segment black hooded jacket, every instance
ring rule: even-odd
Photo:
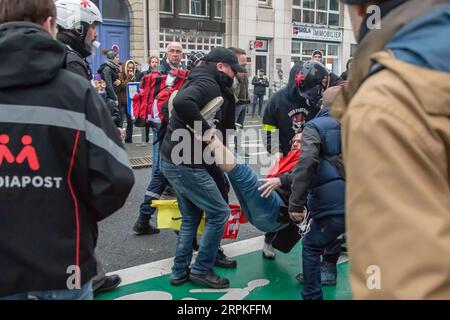
[[[109,100],[118,101],[118,97],[115,88],[114,82],[119,79],[120,71],[120,66],[113,62],[114,61],[107,60],[100,66],[97,72],[101,75],[102,79],[106,82],[106,99]]]
[[[289,81],[287,86],[276,93],[270,100],[264,113],[263,122],[263,127],[267,134],[267,142],[266,146],[269,153],[281,152],[286,156],[289,152],[291,147],[290,142],[298,130],[302,130],[306,122],[314,118],[320,109],[317,105],[308,101],[300,95],[300,92],[295,82],[295,78],[302,66],[302,62],[298,62],[293,67],[290,73]],[[272,133],[279,130],[279,145],[277,146],[272,144]]]
[[[118,132],[110,118],[103,115],[108,112],[104,102],[89,82],[65,69],[66,47],[54,39],[42,28],[35,24],[27,22],[0,23],[0,123],[0,297],[33,291],[61,290],[68,289],[67,283],[73,284],[75,266],[79,267],[82,286],[97,273],[94,251],[97,240],[97,222],[109,216],[122,207],[134,183],[134,176]]]
[[[59,32],[57,36],[58,41],[59,41],[66,45],[68,49],[67,52],[66,69],[77,74],[78,74],[87,80],[92,80],[92,72],[89,63],[85,60],[90,54],[85,50],[71,34],[67,34],[63,32]]]
[[[222,96],[225,101],[218,113],[216,117],[219,121],[217,129],[224,131],[227,129],[234,129],[235,109],[235,100],[231,89],[222,84],[220,72],[216,69],[215,65],[209,65],[205,64],[193,69],[188,79],[188,83],[180,91],[174,100],[174,110],[169,123],[161,148],[161,153],[165,159],[174,163],[189,165],[196,167],[203,167],[202,156],[199,151],[204,149],[205,145],[203,143],[198,150],[193,147],[199,143],[189,131],[189,138],[186,142],[183,138],[172,140],[175,129],[186,129],[187,125],[194,129],[194,122],[202,122],[201,132],[204,133],[211,128],[201,115],[200,111],[205,105],[215,97]],[[171,157],[172,151],[179,144],[180,140],[185,148],[180,154],[187,160],[179,163]],[[188,154],[183,151],[190,151]]]

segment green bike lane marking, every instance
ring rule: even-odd
[[[303,287],[294,279],[301,269],[301,246],[300,242],[289,254],[277,253],[275,260],[267,260],[262,257],[263,236],[224,246],[225,252],[236,259],[238,264],[237,269],[226,269],[214,268],[219,275],[226,277],[230,280],[230,289],[220,290],[213,290],[188,282],[179,287],[170,286],[170,270],[173,259],[168,259],[120,271],[114,273],[122,276],[123,282],[119,288],[111,292],[98,295],[96,300],[130,300],[224,300],[301,300],[300,294]],[[352,298],[348,273],[348,262],[344,260],[339,263],[337,287],[323,287],[324,299],[329,300],[348,300]]]

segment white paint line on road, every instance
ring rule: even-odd
[[[125,269],[109,273],[107,275],[118,274],[122,279],[120,286],[124,286],[133,283],[170,274],[173,263],[173,258],[167,259]],[[257,251],[262,249],[264,241],[264,236],[262,236],[233,243],[223,246],[224,250],[227,255],[232,257]],[[196,258],[197,254],[192,258]]]

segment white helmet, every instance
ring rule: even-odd
[[[57,25],[63,29],[70,30],[80,29],[82,30],[86,28],[86,25],[90,25],[96,23],[102,23],[103,21],[102,16],[98,8],[92,1],[88,0],[56,0],[55,4],[57,9],[57,17],[56,21]]]

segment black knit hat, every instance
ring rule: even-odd
[[[205,52],[201,51],[196,51],[198,52],[192,52],[189,58],[187,65],[187,69],[190,70],[191,70],[205,60],[205,59],[207,55]]]
[[[322,57],[323,57],[323,52],[320,50],[315,50],[312,55],[312,56],[319,55]]]

